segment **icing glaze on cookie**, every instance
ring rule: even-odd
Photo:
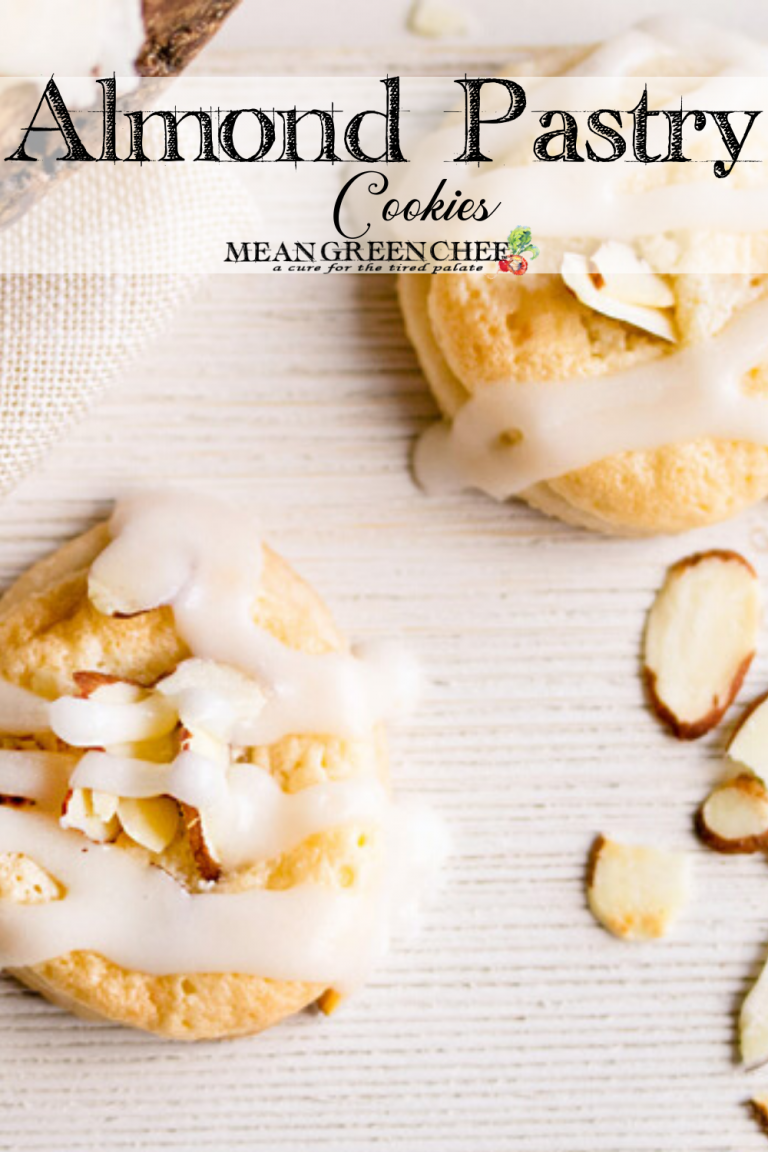
[[[135,495],[119,505],[110,524],[111,541],[90,568],[89,590],[98,612],[133,616],[164,605],[172,609],[175,628],[193,656],[155,686],[140,687],[89,672],[85,694],[46,701],[8,684],[0,684],[0,713],[14,733],[14,707],[69,746],[65,752],[0,751],[0,793],[35,807],[0,807],[0,852],[26,855],[55,878],[64,891],[62,899],[29,905],[0,900],[0,965],[25,968],[73,951],[92,950],[127,968],[154,975],[188,972],[236,972],[350,988],[358,985],[386,945],[392,923],[411,910],[445,854],[444,830],[431,813],[394,803],[373,769],[348,779],[328,780],[287,793],[267,770],[242,757],[243,745],[264,745],[301,732],[367,738],[380,721],[410,706],[418,684],[412,661],[397,648],[372,646],[350,653],[308,654],[289,648],[253,622],[261,572],[262,546],[253,519],[210,499],[175,492]],[[140,855],[119,844],[84,839],[73,817],[57,821],[63,802],[74,794],[101,799],[82,829],[107,808],[106,829],[119,810],[103,801],[138,802],[170,798],[190,807],[224,874],[279,859],[317,834],[347,827],[371,829],[385,849],[375,865],[340,888],[305,882],[285,889],[216,890],[206,883],[191,892]],[[174,756],[146,759],[130,750],[159,748],[174,734],[179,749]]]

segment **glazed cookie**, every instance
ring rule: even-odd
[[[383,644],[352,653],[319,598],[275,553],[261,544],[251,519],[211,501],[174,494],[133,497],[119,506],[109,525],[97,527],[24,575],[0,602],[0,927],[0,965],[62,1007],[179,1039],[216,1038],[261,1031],[318,999],[326,1008],[359,985],[387,942],[390,920],[440,855],[427,847],[431,821],[396,808],[390,797],[382,721],[407,703],[415,687],[412,665],[396,648]]]
[[[399,291],[406,327],[444,419],[420,441],[415,460],[417,475],[427,489],[478,488],[502,500],[517,496],[537,508],[575,524],[608,533],[641,534],[682,531],[723,520],[768,495],[768,266],[765,230],[716,233],[722,215],[711,186],[719,183],[703,165],[667,165],[627,175],[583,174],[596,194],[615,177],[615,206],[604,218],[617,235],[600,236],[601,216],[584,198],[590,236],[565,236],[566,222],[553,237],[536,231],[541,256],[526,275],[468,273],[400,276]],[[545,60],[544,70],[578,75],[685,76],[723,72],[755,76],[756,52],[766,67],[768,53],[742,39],[662,19],[584,55]],[[556,189],[559,165],[509,164],[483,177],[498,194],[505,185],[513,203],[516,181],[551,179]],[[746,219],[755,217],[756,165],[740,165],[728,177],[727,202]],[[683,200],[680,181],[697,181]],[[725,272],[712,252],[728,252]],[[573,167],[618,170],[618,165],[583,165]],[[686,107],[696,107],[695,89],[686,95]],[[535,63],[514,73],[536,72]],[[687,210],[692,231],[682,228]],[[642,207],[646,190],[655,198]],[[574,222],[581,209],[570,204]]]

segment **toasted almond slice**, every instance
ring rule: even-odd
[[[118,807],[118,817],[125,833],[138,844],[155,853],[162,853],[172,841],[178,828],[179,816],[178,806],[176,802],[166,797],[155,797],[146,799],[121,798]]]
[[[625,303],[659,309],[668,309],[674,307],[676,299],[668,281],[662,276],[654,271],[649,263],[638,256],[630,246],[616,241],[607,241],[589,259],[603,282],[603,288],[612,298]]]
[[[768,1135],[768,1096],[759,1096],[752,1098],[749,1102],[750,1108],[755,1119],[761,1129]]]
[[[347,997],[334,989],[329,988],[318,998],[317,1005],[324,1015],[330,1016],[335,1013]]]
[[[600,836],[593,845],[588,866],[587,891],[589,906],[597,920],[614,935],[627,940],[649,940],[664,936],[686,904],[689,893],[689,862],[683,854],[650,847],[617,843]]]
[[[99,577],[94,564],[88,578],[88,596],[95,609],[101,614],[120,618],[124,618],[143,614],[149,610],[148,606],[134,596],[128,588],[119,586],[113,587],[110,582]]]
[[[677,334],[671,314],[665,309],[629,303],[610,294],[603,276],[584,255],[566,252],[561,265],[561,275],[565,284],[584,305],[608,317],[647,331],[660,338],[673,343],[677,341]]]
[[[768,848],[768,793],[762,780],[752,775],[744,773],[732,778],[713,790],[697,812],[696,825],[699,836],[708,847],[725,854],[749,854]]]
[[[76,698],[95,699],[101,702],[120,704],[134,703],[140,700],[146,695],[146,691],[139,685],[112,675],[96,671],[84,670],[73,673],[73,677],[76,687]]]
[[[752,566],[736,552],[712,551],[684,558],[672,567],[649,613],[644,642],[644,673],[653,709],[679,739],[696,739],[715,727],[737,695],[753,658],[761,613],[759,584]]]
[[[60,823],[62,827],[82,832],[91,840],[97,843],[107,843],[115,839],[119,831],[119,823],[114,814],[107,819],[102,819],[93,806],[91,792],[87,789],[75,789],[68,792],[63,802]]]
[[[738,726],[731,739],[727,751],[727,755],[730,761],[743,766],[759,776],[768,773],[768,695],[764,694],[756,699],[749,707],[740,720]]]
[[[205,731],[192,729],[182,726],[179,730],[179,746],[182,751],[192,751],[224,769],[229,766],[231,758],[230,745]]]
[[[742,1003],[739,1018],[739,1045],[742,1062],[749,1068],[756,1067],[768,1061],[768,964],[766,964],[752,988]]]
[[[220,878],[222,870],[217,854],[206,828],[203,816],[198,809],[186,804],[180,803],[180,808],[191,851],[201,877],[204,881],[215,882]]]
[[[206,881],[215,882],[220,878],[222,870],[220,859],[204,817],[200,810],[190,805],[180,804],[181,812],[191,851],[201,877]],[[180,731],[180,746],[183,751],[190,751],[204,757],[221,767],[223,773],[230,763],[231,753],[228,745],[206,732],[182,727]]]

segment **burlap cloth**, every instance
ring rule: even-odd
[[[0,236],[0,495],[17,484],[132,360],[146,353],[151,341],[161,334],[206,274],[221,269],[226,240],[256,236],[258,216],[249,195],[228,175],[196,165],[121,165],[92,164],[70,176]]]

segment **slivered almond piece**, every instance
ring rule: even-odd
[[[763,968],[758,978],[742,1004],[739,1017],[739,1045],[742,1062],[750,1069],[768,1061],[768,963]]]
[[[104,702],[117,703],[132,703],[138,701],[145,693],[141,686],[113,675],[96,671],[84,670],[73,673],[73,679],[77,688],[76,697],[87,699],[94,698]]]
[[[606,929],[618,937],[628,940],[650,940],[664,936],[677,918],[687,902],[690,887],[689,862],[682,854],[650,847],[617,843],[600,836],[595,842],[590,855],[587,880],[587,893],[589,906],[595,917]]]
[[[180,802],[180,809],[192,854],[201,877],[206,881],[215,882],[220,878],[222,870],[218,857],[206,829],[203,817],[198,809]]]
[[[114,812],[105,820],[93,806],[91,790],[87,789],[75,789],[68,792],[63,802],[60,823],[62,827],[80,831],[95,843],[105,843],[113,841],[119,833],[119,824]]]
[[[716,851],[727,854],[750,854],[768,848],[768,793],[762,780],[752,775],[744,773],[734,777],[716,788],[700,807],[696,817],[697,832],[704,843]]]
[[[725,551],[711,551],[684,558],[672,567],[649,613],[644,640],[644,673],[653,710],[679,739],[696,739],[715,727],[737,695],[754,655],[761,612],[759,583],[752,567],[739,553]]]
[[[118,807],[118,816],[124,832],[138,844],[155,853],[162,853],[172,841],[178,828],[179,814],[177,802],[164,796],[144,799],[121,798]]]

